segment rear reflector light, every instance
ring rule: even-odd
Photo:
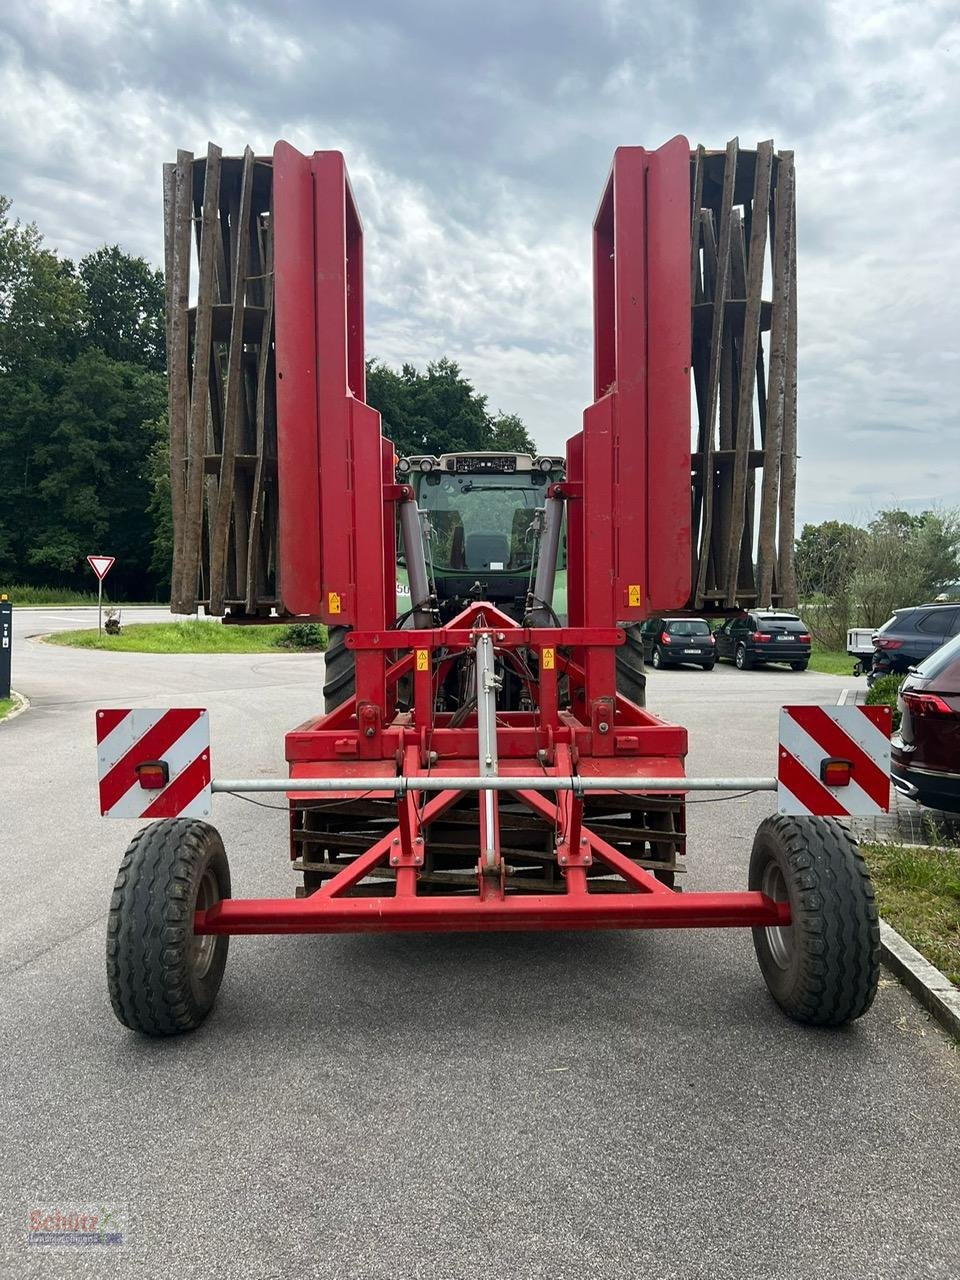
[[[852,777],[853,766],[850,761],[838,758],[826,758],[820,763],[820,778],[822,782],[831,787],[844,787],[849,785]]]
[[[875,647],[885,650],[893,650],[902,647],[902,641],[881,636],[878,636],[875,641]]]
[[[661,643],[667,645],[671,643],[671,637],[665,630],[661,635]]]
[[[805,643],[809,644],[811,642],[811,638],[810,634],[804,633],[805,634],[800,634],[798,638],[801,643]]]
[[[716,641],[715,634],[711,633],[709,638],[712,645],[716,645]]]
[[[752,641],[756,643],[761,643],[768,642],[772,639],[770,633],[754,632],[751,636]]]
[[[917,716],[934,715],[950,715],[954,713],[951,708],[940,695],[907,691],[902,693],[903,702],[907,705],[912,714]]]
[[[137,765],[135,771],[141,788],[150,791],[163,789],[169,781],[169,766],[164,760],[143,762]]]

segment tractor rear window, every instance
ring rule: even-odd
[[[670,622],[667,627],[668,632],[673,635],[688,636],[702,636],[710,634],[710,629],[707,623],[701,620],[681,620]]]
[[[534,484],[529,473],[477,475],[444,473],[419,486],[418,501],[421,510],[428,513],[430,530],[429,553],[436,568],[444,570],[477,571],[524,571],[529,569],[536,546],[536,539],[531,528],[535,510],[544,504],[544,480]]]

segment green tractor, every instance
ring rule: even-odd
[[[550,486],[564,480],[565,465],[563,457],[498,452],[463,452],[398,458],[396,480],[413,488],[417,503],[400,506],[397,573],[397,626],[428,626],[445,623],[476,600],[488,601],[516,620],[535,626],[565,625],[567,616],[566,533],[562,502],[548,497]],[[331,627],[326,657],[325,704],[329,713],[354,693],[354,654],[345,646],[346,628]],[[618,691],[643,706],[645,675],[638,626],[627,627],[627,642],[617,653]],[[447,690],[447,707],[456,707],[456,692]],[[516,680],[515,698],[521,698],[521,683]],[[506,709],[514,702],[507,688]]]

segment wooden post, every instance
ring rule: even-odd
[[[719,393],[719,374],[729,267],[731,222],[738,153],[738,139],[734,138],[726,146],[723,190],[720,213],[717,278],[714,299],[709,361],[707,417],[702,426],[701,477],[703,500],[700,539],[700,556],[694,595],[695,608],[702,608],[706,591],[712,537],[714,486],[714,439]]]
[[[766,248],[767,219],[774,143],[767,141],[757,147],[752,207],[756,214],[752,219],[746,283],[746,303],[740,359],[739,392],[731,496],[731,508],[724,574],[725,604],[730,607],[737,603],[740,561],[744,527],[747,472],[753,422],[755,374],[759,337],[764,260]]]
[[[782,603],[786,607],[795,608],[797,601],[797,589],[795,565],[795,527],[797,436],[797,282],[796,259],[796,185],[794,175],[789,189],[790,253],[790,280],[789,284],[782,444],[779,527],[779,581]],[[788,159],[793,174],[793,152],[786,152],[783,159]]]
[[[790,295],[792,287],[791,229],[792,219],[793,160],[789,153],[781,158],[774,198],[773,255],[773,296],[764,439],[764,456],[758,536],[757,571],[758,604],[771,604],[776,556],[777,510],[784,417],[786,360]]]

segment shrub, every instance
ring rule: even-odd
[[[316,623],[297,623],[284,627],[279,630],[275,643],[279,647],[302,649],[325,649],[327,644],[327,631],[324,625]]]
[[[901,714],[897,706],[898,693],[905,676],[889,674],[878,678],[868,690],[865,700],[867,705],[889,705],[893,710],[893,730],[899,729]]]

